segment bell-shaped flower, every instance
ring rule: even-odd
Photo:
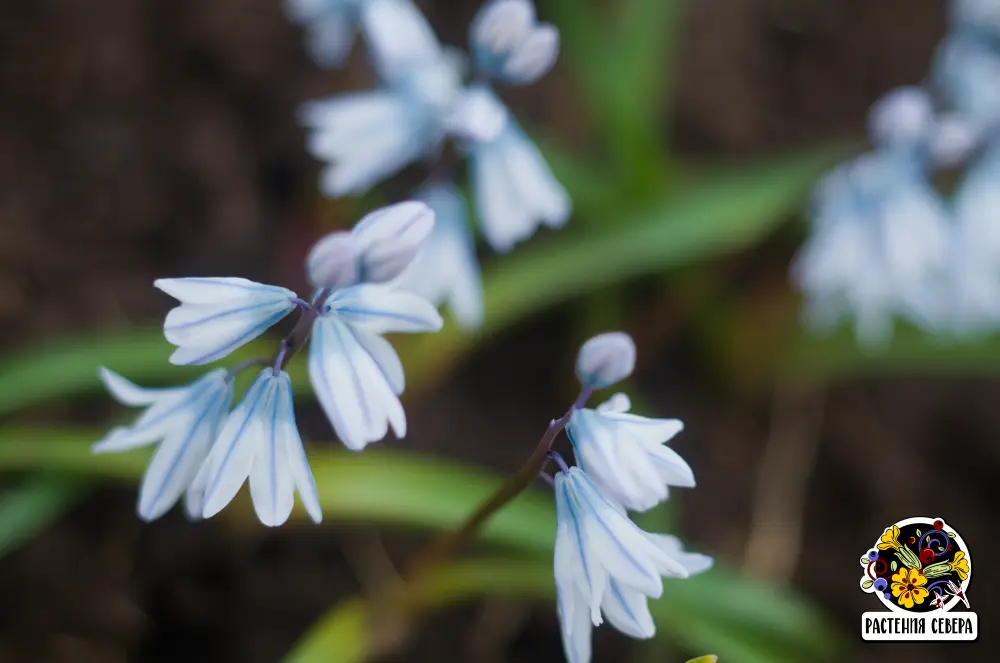
[[[362,19],[369,45],[384,85],[383,89],[337,96],[305,104],[299,120],[310,130],[306,148],[316,158],[329,163],[321,175],[321,189],[328,196],[357,195],[421,158],[439,152],[446,134],[446,120],[461,91],[461,64],[438,44],[432,33],[419,27],[426,22],[409,0],[369,0],[362,9]]]
[[[426,203],[418,201],[407,201],[385,207],[368,214],[356,224],[351,233],[358,259],[359,281],[369,283],[381,283],[393,280],[410,265],[434,229],[435,223],[435,213]]]
[[[1000,207],[1000,149],[994,147],[984,152],[981,157],[968,168],[957,186],[954,198],[955,229],[952,247],[951,267],[947,275],[947,287],[943,297],[947,303],[942,321],[942,331],[951,331],[960,334],[974,334],[993,331],[1000,327],[1000,224],[997,220],[997,211]]]
[[[437,305],[447,304],[458,324],[467,329],[478,328],[483,322],[483,302],[482,281],[475,251],[474,241],[469,228],[466,210],[466,202],[460,191],[452,184],[439,183],[428,185],[415,195],[428,204],[435,214],[434,230],[412,264],[400,277],[396,283],[401,289],[410,291]]]
[[[249,479],[251,497],[258,517],[265,526],[280,526],[290,517],[296,490],[313,522],[321,522],[322,515],[316,486],[299,435],[294,414],[290,380],[286,372],[276,372],[270,367],[262,370],[241,401],[228,417],[194,483],[195,490],[201,490],[202,513],[205,518],[213,516],[231,502],[243,484]]]
[[[581,346],[576,362],[576,375],[582,384],[592,389],[601,389],[616,383],[630,375],[634,369],[636,357],[635,344],[630,336],[622,332],[609,332],[592,337]]]
[[[306,270],[310,283],[316,288],[330,288],[335,289],[349,286],[358,282],[358,259],[355,240],[349,231],[337,231],[324,236],[312,246],[306,260]]]
[[[540,223],[556,229],[565,224],[572,208],[567,193],[554,177],[539,150],[523,132],[510,114],[486,86],[472,86],[461,104],[480,110],[468,115],[479,121],[482,117],[500,118],[465,132],[453,126],[452,131],[473,137],[468,141],[472,187],[480,224],[487,241],[495,251],[507,252],[517,243],[533,235]],[[493,127],[491,134],[483,132],[484,126]]]
[[[536,22],[535,9],[530,0],[491,0],[480,9],[472,23],[470,41],[478,72],[483,75],[496,78],[513,85],[533,83],[551,69],[558,55],[559,47],[559,32],[553,25]]]
[[[628,413],[630,402],[625,394],[616,394],[612,399],[594,409],[579,409],[574,411],[566,429],[579,465],[605,494],[630,511],[645,511],[668,498],[668,486],[695,487],[695,481],[691,468],[674,450],[664,445],[683,429],[683,423],[676,419],[662,419],[648,418]]]
[[[305,27],[307,51],[320,66],[329,68],[340,66],[349,54],[354,38],[359,17],[358,8],[367,0],[287,0],[285,5],[288,18]]]
[[[192,484],[209,451],[232,401],[232,382],[225,369],[213,370],[189,385],[166,389],[147,389],[141,388],[106,368],[100,368],[99,377],[114,398],[124,405],[147,408],[132,425],[114,428],[92,448],[93,453],[118,452],[158,443],[140,484],[138,515],[146,522],[163,516],[186,492],[190,501],[193,490]],[[200,518],[200,512],[189,509],[188,515]]]
[[[969,30],[961,30],[946,37],[935,54],[932,66],[931,77],[935,86],[941,93],[950,108],[964,116],[967,122],[978,127],[983,131],[997,128],[1000,123],[1000,53],[985,35]]]
[[[942,316],[942,300],[939,283],[950,262],[950,217],[939,195],[927,180],[922,159],[910,150],[886,150],[862,156],[837,168],[820,182],[815,192],[812,232],[796,258],[792,270],[792,278],[806,296],[807,321],[818,328],[830,328],[844,313],[854,315],[857,337],[867,345],[877,345],[889,339],[893,315],[902,315],[923,326],[931,326]]]
[[[633,638],[651,638],[655,633],[655,627],[646,598],[658,598],[663,590],[661,577],[683,578],[707,570],[712,564],[711,558],[693,553],[685,553],[676,537],[646,533],[630,520],[622,507],[602,494],[588,475],[576,466],[556,473],[554,484],[557,518],[554,563],[557,604],[565,652],[569,663],[589,663],[591,656],[591,628],[602,623],[602,615],[619,631]]]
[[[241,278],[179,278],[155,280],[154,286],[182,302],[168,313],[164,325],[164,333],[167,340],[178,347],[169,359],[171,363],[181,365],[200,365],[217,361],[265,332],[295,308],[297,300],[295,293],[285,288],[257,283]]]
[[[358,450],[386,436],[390,425],[398,439],[406,434],[405,414],[398,398],[405,386],[402,364],[393,347],[381,335],[386,333],[438,331],[442,325],[442,319],[432,304],[416,295],[381,284],[363,284],[334,292],[326,301],[313,329],[309,352],[308,371],[314,391],[337,435],[349,449]]]

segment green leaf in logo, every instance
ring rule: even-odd
[[[866,579],[862,585],[862,589],[866,590],[870,589],[874,584],[874,581],[870,579],[867,580]]]
[[[898,566],[897,562],[894,559],[890,564],[890,570],[894,572],[896,571]]]

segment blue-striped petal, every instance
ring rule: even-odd
[[[441,316],[431,303],[412,293],[388,285],[366,284],[340,290],[333,294],[327,301],[330,311],[330,315],[339,318],[353,326],[376,334],[439,331],[444,323]]]
[[[187,278],[183,279],[160,279],[155,282],[155,286],[182,302],[168,313],[164,326],[164,333],[167,340],[178,347],[169,360],[173,363],[181,365],[211,363],[226,356],[239,347],[261,335],[295,308],[295,293],[285,288],[260,284],[240,278]]]
[[[403,438],[406,432],[405,414],[392,386],[380,366],[355,336],[351,327],[337,315],[324,315],[317,320],[313,330],[309,353],[308,370],[314,392],[341,441],[350,449],[360,450],[368,444],[383,439],[391,425],[396,437]]]

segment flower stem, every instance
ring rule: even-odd
[[[584,406],[592,393],[590,388],[584,387],[576,400],[562,417],[551,421],[531,455],[518,471],[509,478],[466,519],[458,529],[444,534],[432,541],[421,553],[403,576],[404,584],[416,584],[455,554],[464,545],[471,541],[485,522],[530,485],[544,469],[549,460],[548,454],[557,435],[565,428],[574,412]]]

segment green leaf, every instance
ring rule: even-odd
[[[74,478],[40,475],[26,478],[19,484],[4,491],[0,497],[0,558],[11,552],[60,517],[86,493],[86,483]]]
[[[485,319],[482,332],[467,335],[452,325],[435,334],[401,340],[411,341],[399,344],[408,374],[432,382],[446,374],[459,358],[480,342],[529,315],[594,290],[637,277],[696,262],[748,246],[769,233],[798,202],[817,177],[843,152],[829,149],[771,159],[704,176],[684,187],[682,192],[644,207],[613,225],[574,235],[568,231],[547,242],[538,241],[484,268]]]
[[[870,580],[863,581],[865,582],[862,584],[862,588],[866,590],[870,588],[874,585],[874,581]]]
[[[719,659],[714,655],[706,655],[691,659],[686,663],[717,663]]]
[[[995,375],[1000,369],[1000,337],[962,340],[927,334],[908,324],[900,323],[895,327],[891,341],[885,348],[869,348],[859,345],[850,326],[843,326],[831,335],[816,335],[802,329],[780,362],[780,371],[786,375],[799,378],[820,379],[874,375]]]
[[[894,572],[898,569],[898,564],[896,560],[892,560],[890,564],[890,570]]]

